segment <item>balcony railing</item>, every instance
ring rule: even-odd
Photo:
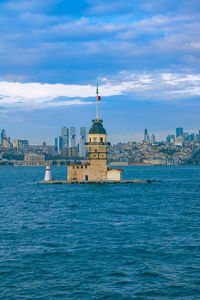
[[[110,146],[110,143],[108,142],[86,142],[85,145],[105,145]]]

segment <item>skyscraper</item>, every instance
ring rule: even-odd
[[[75,127],[70,127],[70,131],[69,142],[69,146],[70,148],[75,147],[76,147],[76,131]]]
[[[183,128],[176,128],[176,138],[183,135]]]
[[[79,147],[79,157],[86,157],[86,149],[85,145],[86,139],[86,127],[82,127],[80,128],[80,132]]]
[[[65,127],[62,127],[61,133],[62,141],[62,148],[66,148],[65,149],[69,147],[69,129]]]
[[[149,140],[148,129],[145,129],[144,132],[144,142],[150,141]]]
[[[5,137],[6,139],[6,131],[3,129],[1,132],[1,145],[3,145],[3,141]]]
[[[55,151],[60,153],[60,151],[62,148],[62,137],[58,137],[56,138],[55,139]]]
[[[151,139],[151,144],[155,144],[156,140],[155,141],[155,136],[156,135],[152,134]]]

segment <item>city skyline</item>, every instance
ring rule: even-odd
[[[79,134],[77,134],[77,127],[71,126],[69,127],[63,126],[59,129],[60,131],[60,136],[58,131],[56,137],[51,137],[50,142],[51,143],[47,143],[47,140],[42,140],[41,144],[37,144],[32,143],[31,137],[24,139],[20,137],[12,137],[12,134],[7,134],[7,131],[4,129],[0,129],[1,134],[0,145],[2,145],[3,139],[8,138],[11,143],[17,141],[22,141],[24,140],[30,142],[30,145],[41,145],[44,143],[50,146],[55,146],[56,148],[59,143],[60,147],[58,148],[70,148],[77,147],[81,143],[83,147],[85,141],[87,141],[87,136],[88,128],[83,126],[79,128],[80,130]],[[111,142],[113,144],[133,142],[138,142],[136,143],[145,142],[149,142],[151,143],[158,142],[156,143],[165,142],[170,139],[170,137],[174,139],[174,143],[179,136],[183,136],[187,142],[187,137],[194,136],[200,136],[200,129],[196,129],[192,131],[186,130],[182,127],[176,127],[171,131],[167,131],[165,135],[160,138],[160,136],[156,134],[156,131],[152,131],[146,128],[143,129],[143,134],[137,139],[130,138],[129,140],[119,140],[113,143],[111,139],[109,139]],[[69,141],[73,135],[72,141]],[[60,141],[57,140],[60,139]],[[70,134],[71,131],[71,136]]]
[[[88,121],[95,118],[95,86],[98,81],[101,99],[100,114],[109,133],[109,139],[114,143],[119,141],[140,140],[143,135],[143,129],[147,128],[156,135],[157,139],[162,139],[177,127],[184,127],[188,132],[199,131],[199,107],[200,85],[199,55],[200,41],[198,33],[199,24],[200,4],[194,0],[188,2],[183,0],[176,4],[172,0],[158,1],[149,1],[143,0],[136,3],[121,0],[109,1],[101,0],[94,2],[90,0],[77,0],[70,3],[60,0],[36,1],[9,0],[0,2],[1,45],[0,54],[1,69],[0,74],[0,128],[5,128],[10,134],[11,138],[18,136],[23,139],[31,138],[32,144],[40,144],[45,140],[48,144],[53,143],[52,136],[56,136],[59,129],[65,123],[79,127],[91,127]]]

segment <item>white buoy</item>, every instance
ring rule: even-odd
[[[44,181],[48,181],[52,180],[51,173],[51,171],[50,166],[46,166],[45,177],[44,176]]]

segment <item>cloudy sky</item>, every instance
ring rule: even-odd
[[[90,127],[91,121],[95,116],[95,86],[98,81],[101,96],[100,113],[104,120],[104,124],[109,134],[111,142],[139,140],[143,138],[143,129],[148,127],[150,134],[155,133],[158,140],[164,138],[166,134],[173,133],[176,127],[184,127],[184,131],[197,131],[200,127],[200,20],[200,0],[182,0],[178,1],[166,0],[72,0],[0,0],[0,129],[5,128],[11,139],[18,138],[27,138],[34,144],[44,141],[53,144],[54,137],[60,135],[60,127],[65,126],[74,126],[78,128],[82,126]]]

